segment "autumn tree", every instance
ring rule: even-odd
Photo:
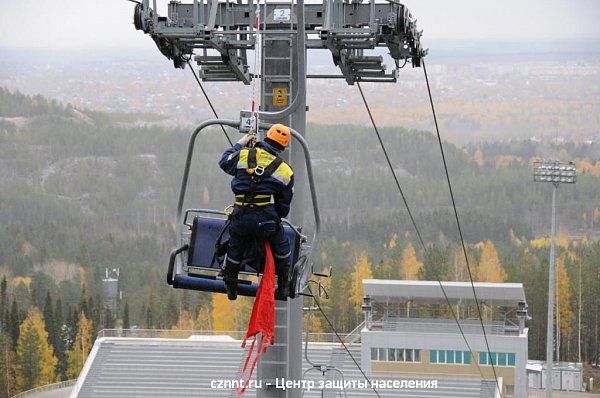
[[[26,318],[21,325],[16,351],[16,359],[14,369],[16,377],[16,386],[19,391],[29,390],[38,386],[52,383],[57,380],[56,373],[57,358],[54,355],[53,350],[48,341],[48,335],[45,329],[45,324],[41,314],[36,307],[31,307]]]
[[[177,322],[172,326],[172,330],[193,330],[194,328],[194,319],[192,314],[191,311],[187,310],[183,310],[179,315]]]
[[[489,239],[483,246],[480,263],[477,269],[476,276],[476,281],[487,282],[491,282],[500,283],[506,281],[507,275],[500,263],[499,257],[494,245]]]
[[[473,156],[473,159],[477,165],[482,166],[486,163],[485,162],[484,156],[482,151],[478,148],[475,152]]]
[[[123,314],[123,319],[122,326],[123,324],[123,329],[129,329],[130,327],[129,310],[129,306],[127,300],[125,303]]]
[[[350,276],[351,284],[349,294],[350,295],[349,300],[356,312],[360,312],[363,301],[364,293],[363,285],[362,281],[365,279],[373,279],[372,266],[368,259],[368,256],[366,252],[362,252],[359,256],[355,264],[354,269]]]
[[[418,260],[416,256],[416,252],[413,245],[409,243],[402,253],[402,258],[400,266],[401,270],[401,278],[405,280],[419,280],[419,275],[423,267],[423,263]]]
[[[15,355],[10,346],[10,338],[5,331],[0,331],[0,397],[6,398],[12,395],[15,382],[14,377],[13,366],[15,358],[14,357]]]
[[[230,331],[245,330],[252,310],[253,302],[252,298],[240,296],[237,300],[233,301],[228,300],[226,295],[222,294],[213,294],[212,301],[211,319],[214,331]]]
[[[13,299],[8,317],[9,322],[8,323],[9,332],[13,346],[17,343],[19,337],[20,331],[20,318],[19,309],[15,298],[13,296]]]
[[[67,374],[68,378],[76,378],[79,374],[92,347],[93,332],[91,320],[90,322],[83,312],[81,312],[77,324],[77,333],[72,348],[67,354],[68,361]]]
[[[211,312],[211,308],[205,305],[200,307],[194,324],[194,330],[213,330],[212,323]]]
[[[571,323],[574,318],[574,313],[571,301],[571,289],[570,280],[566,268],[563,256],[560,256],[557,262],[556,273],[556,280],[558,292],[558,301],[557,303],[560,329],[562,334],[566,336],[571,332]]]

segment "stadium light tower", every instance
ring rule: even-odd
[[[534,182],[553,183],[552,206],[551,241],[549,269],[548,315],[547,328],[547,344],[546,357],[547,361],[546,382],[546,398],[552,398],[552,376],[553,354],[553,327],[555,268],[555,249],[556,227],[556,211],[555,209],[557,189],[560,183],[574,184],[577,179],[577,171],[573,162],[564,162],[548,160],[544,160],[534,162]]]

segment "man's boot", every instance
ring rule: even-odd
[[[237,299],[237,279],[232,279],[225,277],[224,279],[225,287],[227,294],[228,299],[232,301]]]
[[[287,275],[278,274],[277,277],[277,289],[275,295],[275,299],[280,300],[286,300],[288,296],[289,292],[289,285]]]

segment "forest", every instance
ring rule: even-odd
[[[252,302],[243,298],[231,305],[224,296],[173,290],[165,284],[166,259],[175,242],[175,208],[191,127],[168,128],[136,122],[136,114],[116,114],[77,109],[38,95],[30,96],[0,88],[0,347],[0,398],[58,380],[76,378],[99,330],[117,328],[235,331],[245,329]],[[511,140],[471,143],[462,147],[445,142],[446,154],[474,278],[478,281],[523,282],[532,319],[528,322],[530,359],[545,357],[551,186],[533,183],[531,163],[539,157],[576,161],[580,173],[576,184],[559,188],[557,209],[559,230],[557,265],[561,360],[578,360],[577,336],[581,329],[581,360],[598,361],[599,351],[600,230],[600,144],[575,138],[569,142]],[[313,158],[324,231],[315,268],[333,267],[324,307],[339,331],[348,332],[361,322],[362,278],[442,280],[468,280],[436,139],[430,132],[388,127],[381,132],[428,249],[421,250],[373,132],[364,126],[308,124],[307,137]],[[216,162],[228,145],[221,131],[215,128],[199,138],[185,206],[223,209],[232,201],[228,177],[219,170]],[[123,293],[116,312],[104,306],[102,279],[106,269],[120,268],[119,290]],[[311,332],[331,332],[319,317],[312,317]],[[304,217],[306,231],[311,231],[312,216],[307,206]],[[239,133],[230,129],[229,134],[234,139]]]

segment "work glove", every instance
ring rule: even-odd
[[[241,139],[237,141],[237,144],[241,145],[243,147],[247,146],[247,145],[253,138],[254,137],[250,134],[245,134]]]

